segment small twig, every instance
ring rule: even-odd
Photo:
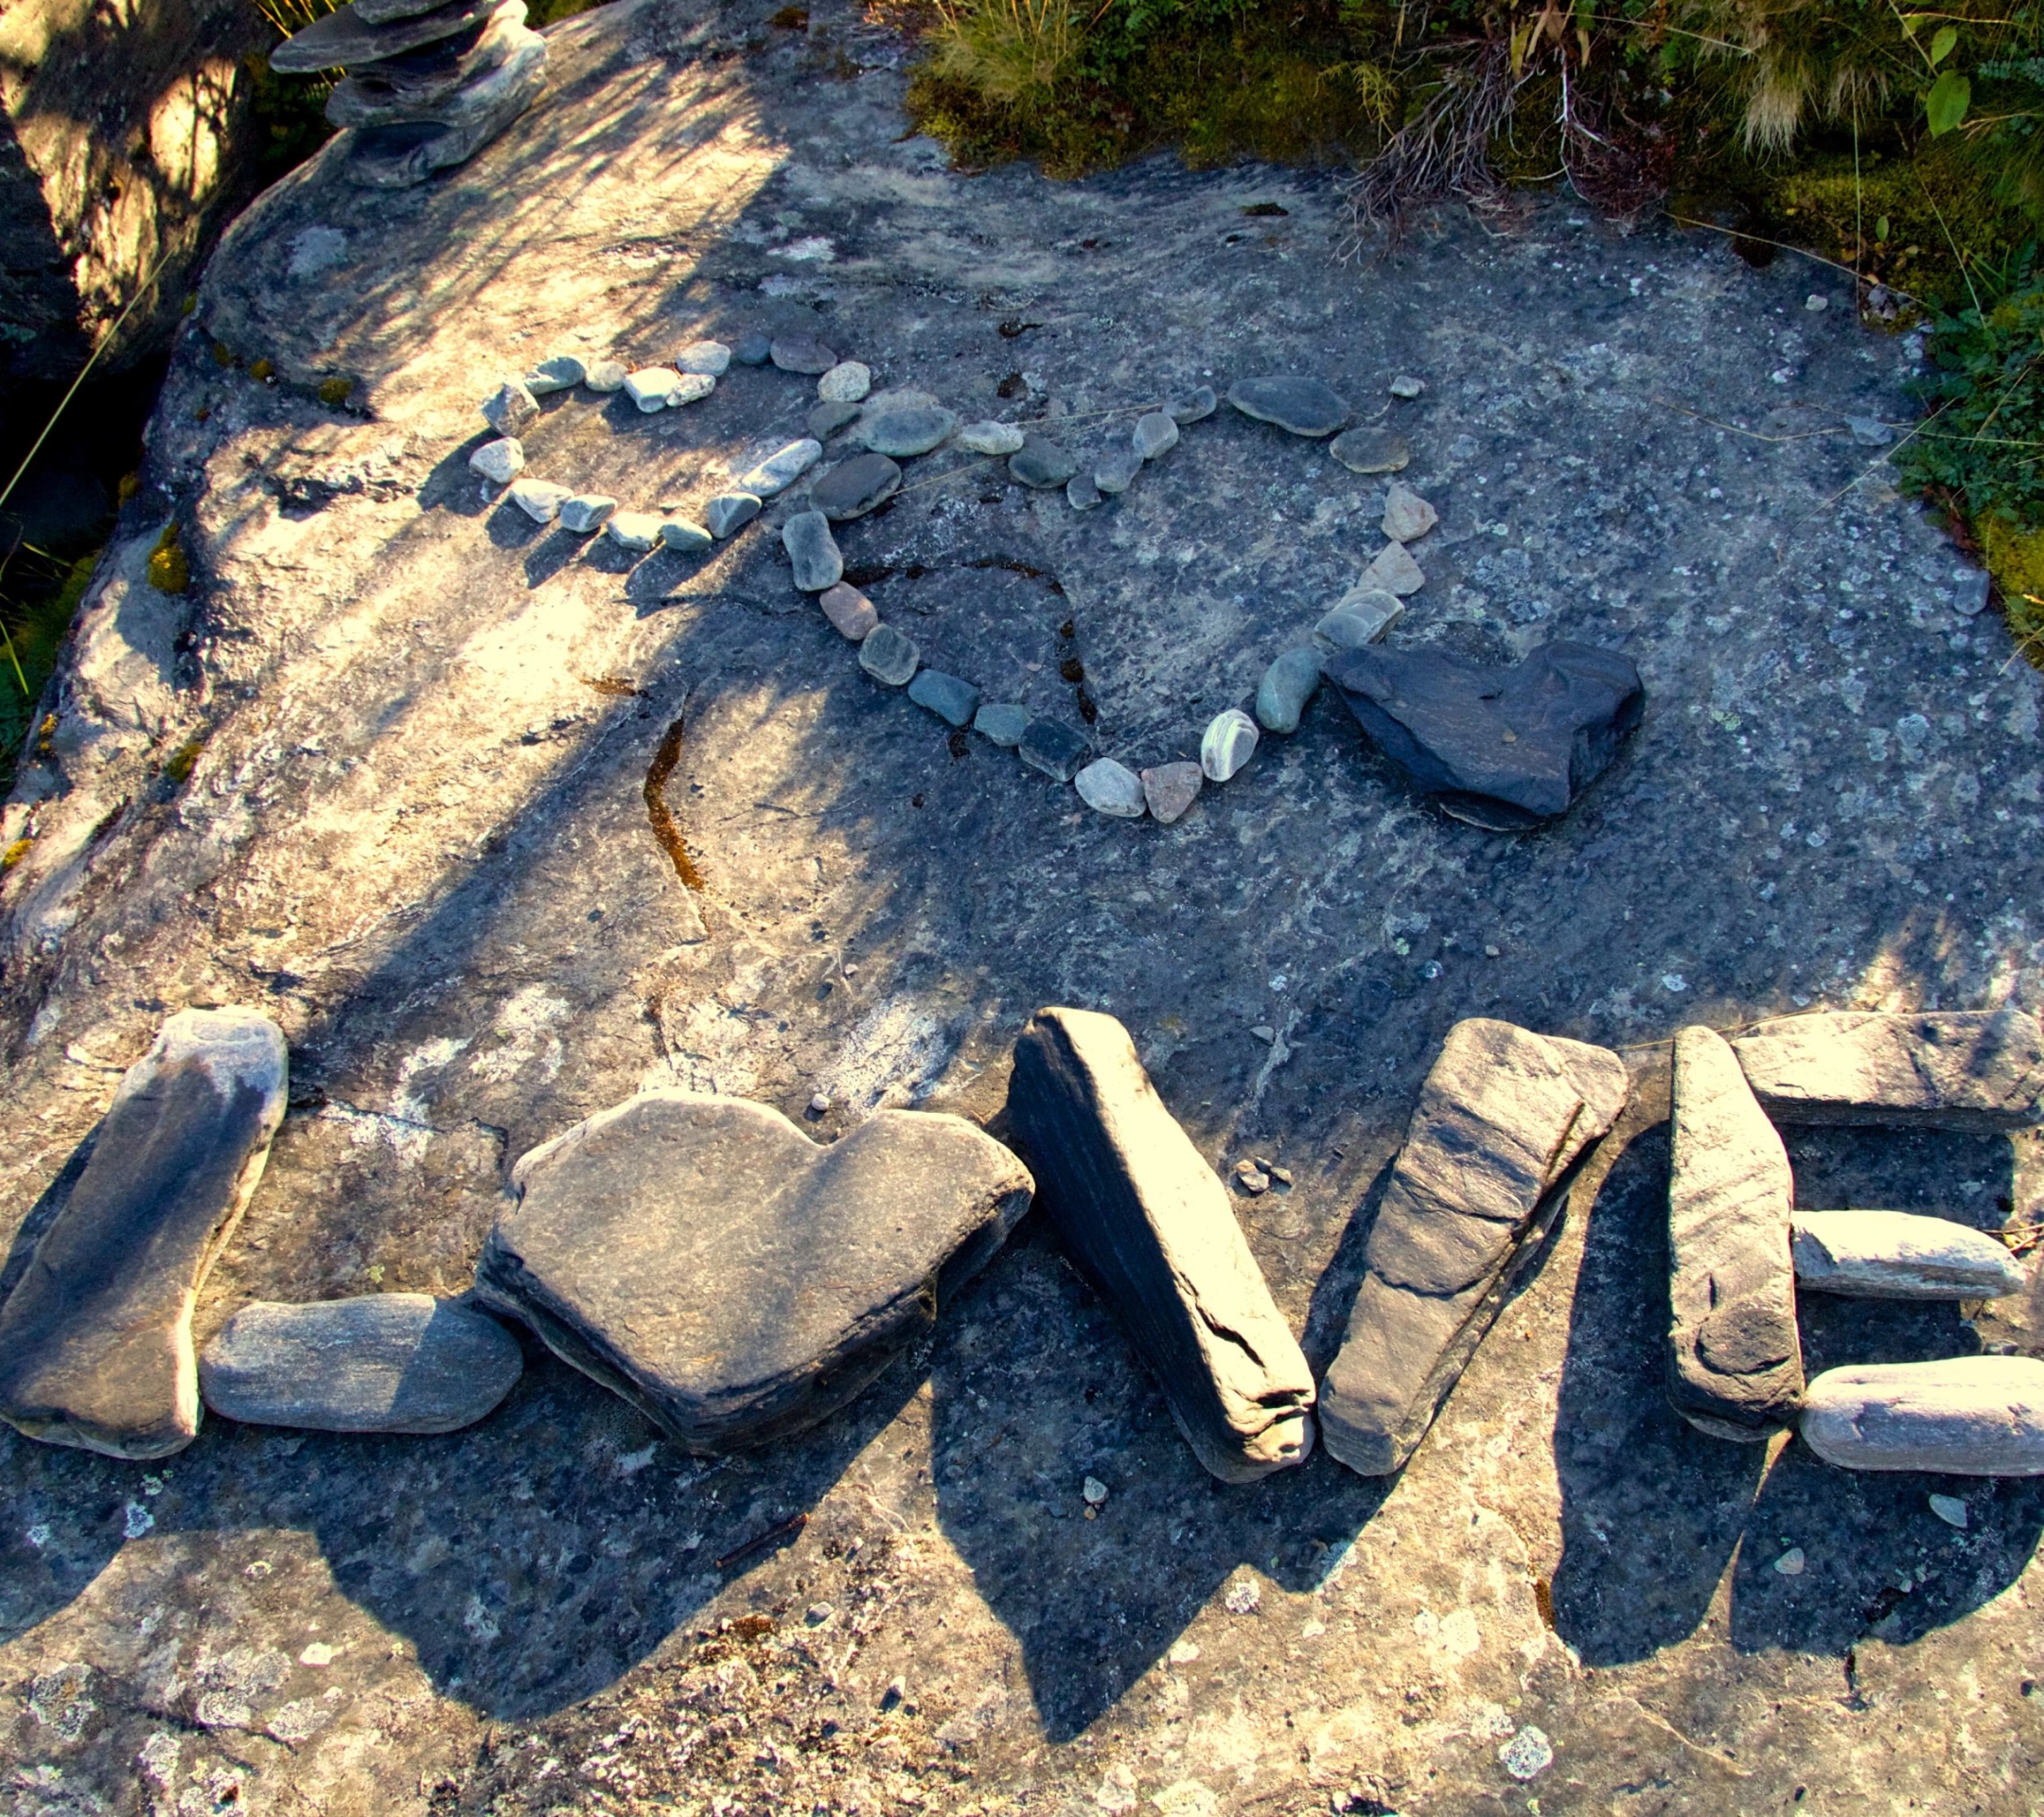
[[[799,1513],[746,1542],[714,1561],[715,1569],[726,1570],[763,1550],[779,1540],[800,1533],[809,1522],[810,1516],[806,1511]]]

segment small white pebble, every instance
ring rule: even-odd
[[[1929,1510],[1941,1521],[1958,1529],[1966,1529],[1969,1523],[1967,1504],[1961,1498],[1934,1493],[1929,1496]]]
[[[299,1654],[299,1663],[309,1667],[324,1667],[329,1665],[336,1656],[337,1649],[329,1644],[323,1642],[311,1642]]]
[[[1098,1478],[1088,1475],[1084,1478],[1083,1489],[1084,1499],[1089,1506],[1098,1507],[1107,1500],[1110,1492],[1107,1486]]]
[[[825,1093],[818,1092],[811,1097],[808,1107],[811,1114],[819,1116],[826,1114],[832,1108],[832,1101]]]
[[[1391,380],[1388,388],[1391,395],[1395,397],[1405,400],[1417,399],[1426,388],[1422,380],[1411,375],[1400,375]]]
[[[1828,307],[1828,298],[1819,293],[1811,293],[1806,297],[1805,308],[1808,312],[1824,312]]]
[[[1800,1546],[1791,1546],[1775,1560],[1772,1568],[1779,1574],[1789,1577],[1801,1576],[1806,1568],[1806,1557]]]

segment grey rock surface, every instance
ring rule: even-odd
[[[1858,1471],[1921,1472],[1986,1476],[2044,1475],[2044,1363],[2033,1357],[1970,1356],[1933,1361],[1851,1366],[1824,1371],[1809,1384],[1798,1427],[1806,1444],[1828,1463]]]
[[[1792,1418],[1805,1387],[1788,1228],[1795,1184],[1781,1139],[1755,1101],[1725,1039],[1708,1028],[1691,1026],[1674,1037],[1668,1216],[1671,1320],[1668,1335],[1668,1396],[1677,1412],[1707,1435],[1747,1441],[1763,1441]]]
[[[1365,1273],[1340,1350],[1320,1382],[1318,1419],[1330,1453],[1363,1475],[1388,1475],[1405,1465],[1497,1317],[1508,1291],[1539,1252],[1563,1180],[1615,1122],[1626,1102],[1630,1082],[1624,1062],[1609,1050],[1529,1032],[1493,1019],[1468,1019],[1452,1028],[1424,1085],[1371,1227]]]
[[[1276,376],[1238,379],[1227,391],[1227,400],[1238,412],[1258,421],[1273,424],[1294,434],[1313,439],[1330,435],[1346,425],[1351,413],[1346,401],[1322,380],[1302,377]]]
[[[1858,1297],[1910,1299],[1991,1298],[2017,1294],[2025,1286],[2025,1273],[2000,1240],[1949,1219],[1889,1210],[1796,1210],[1791,1217],[1791,1252],[1796,1280],[1802,1288]]]
[[[962,728],[973,723],[979,702],[979,690],[959,677],[932,669],[925,668],[916,674],[908,688],[908,698],[956,727]]]
[[[805,510],[788,519],[783,526],[782,541],[792,565],[793,583],[800,591],[819,592],[839,582],[845,570],[841,553],[833,536],[827,519],[818,510]]]
[[[394,58],[459,33],[493,13],[499,0],[452,0],[429,11],[378,25],[363,19],[353,5],[345,5],[314,20],[270,52],[270,66],[279,74],[310,73]]]
[[[862,669],[875,679],[890,687],[903,687],[916,675],[920,661],[920,651],[914,640],[895,626],[884,623],[878,625],[862,639],[859,649],[859,662]]]
[[[2044,1030],[2035,1014],[2011,1009],[1902,1014],[1859,1012],[1783,1017],[1765,1021],[1734,1039],[1734,1050],[1763,1106],[1778,1121],[1912,1125],[1982,1131],[2014,1130],[2044,1121]]]
[[[1366,648],[1330,658],[1324,666],[1374,746],[1455,818],[1498,830],[1523,828],[1565,812],[1577,796],[1609,767],[1644,712],[1644,692],[1636,667],[1621,654],[1557,641],[1506,670],[1467,663],[1435,651]]]
[[[1159,1098],[1124,1028],[1108,1014],[1049,1008],[1033,1016],[1017,1042],[1008,1103],[1011,1121],[1035,1173],[1046,1210],[1069,1254],[1121,1321],[1159,1383],[1180,1431],[1207,1469],[1223,1482],[1241,1483],[1304,1462],[1312,1444],[1313,1378],[1236,1223],[1225,1191]]]
[[[419,1294],[380,1294],[308,1304],[256,1301],[239,1309],[199,1358],[199,1387],[208,1411],[243,1422],[331,1431],[433,1434],[454,1431],[483,1419],[503,1400],[523,1371],[518,1342],[498,1321],[458,1304]]]
[[[631,1402],[688,1450],[714,1453],[764,1443],[810,1426],[857,1397],[997,1250],[1030,1202],[1033,1182],[1013,1154],[957,1117],[883,1110],[830,1146],[819,1146],[771,1106],[666,1088],[641,1093],[522,1155],[512,1174],[517,1204],[494,1224],[478,1268],[477,1294],[487,1306],[531,1324],[556,1355]]]
[[[195,1438],[200,1419],[192,1325],[198,1292],[256,1189],[285,1108],[287,1062],[285,1039],[273,1021],[251,1010],[193,1010],[168,1017],[148,1052],[121,1076],[82,1173],[0,1309],[0,1419],[30,1438],[128,1458],[156,1458],[180,1451]]]
[[[899,490],[902,474],[900,467],[884,453],[870,452],[837,464],[810,485],[810,504],[833,521],[853,520],[872,511]]]
[[[1321,681],[1321,653],[1312,648],[1300,647],[1285,651],[1270,663],[1258,686],[1255,707],[1256,716],[1264,730],[1289,735],[1296,732],[1304,710]]]

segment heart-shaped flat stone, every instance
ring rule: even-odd
[[[484,1248],[476,1289],[485,1306],[526,1322],[565,1360],[632,1402],[691,1451],[713,1454],[765,1442],[813,1424],[855,1398],[998,1248],[1031,1199],[1033,1179],[1012,1152],[956,1116],[883,1110],[830,1146],[819,1146],[776,1109],[740,1100],[664,1088],[641,1093],[522,1156],[512,1173],[518,1204],[500,1217]]]

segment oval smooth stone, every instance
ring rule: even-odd
[[[885,454],[868,452],[840,463],[812,484],[809,499],[813,507],[834,521],[854,520],[870,513],[898,491],[902,477],[901,467]]]
[[[1974,1356],[1939,1361],[1846,1367],[1824,1372],[1808,1385],[1803,1402],[1800,1434],[1821,1458],[1843,1468],[1873,1471],[1921,1471],[1967,1475],[2023,1476],[2044,1474],[2044,1363],[2031,1357]]]
[[[679,554],[699,554],[711,547],[714,539],[707,528],[689,520],[676,518],[663,520],[661,524],[660,538],[662,547]]]
[[[1143,817],[1148,808],[1141,778],[1113,758],[1101,758],[1080,769],[1073,782],[1081,798],[1095,810],[1115,818],[1133,819]]]
[[[770,344],[769,356],[773,364],[781,370],[806,376],[819,377],[839,362],[835,351],[817,338],[809,336],[776,337]]]
[[[2020,1292],[2027,1278],[2005,1245],[1991,1235],[1945,1218],[1877,1209],[1798,1211],[1791,1214],[1791,1252],[1797,1282],[1803,1287],[1844,1297],[1908,1299],[1992,1298]]]
[[[1026,434],[1018,426],[991,420],[983,420],[968,424],[959,431],[957,438],[959,445],[967,451],[983,456],[1007,456],[1018,451],[1025,444]]]
[[[1256,716],[1267,731],[1284,734],[1296,732],[1304,708],[1321,682],[1319,655],[1312,649],[1296,648],[1284,652],[1270,664],[1261,679],[1256,700]]]
[[[1228,709],[1214,717],[1202,738],[1200,760],[1202,770],[1208,780],[1222,784],[1231,779],[1250,761],[1260,736],[1255,721],[1239,709]]]
[[[621,362],[606,359],[590,362],[582,381],[590,391],[601,394],[610,394],[624,389],[628,376],[627,370]]]
[[[1411,462],[1411,448],[1406,438],[1392,432],[1366,427],[1348,431],[1334,438],[1329,446],[1330,454],[1339,464],[1359,474],[1371,475],[1403,470]]]
[[[585,363],[573,355],[556,355],[540,362],[523,379],[525,390],[535,397],[573,387],[582,382],[586,375]]]
[[[731,358],[731,349],[724,344],[714,340],[699,340],[681,348],[675,358],[675,364],[681,373],[719,377],[728,370]]]
[[[1062,722],[1041,717],[1031,718],[1016,747],[1022,761],[1062,784],[1069,784],[1090,755],[1090,745],[1084,736]]]
[[[875,413],[867,411],[854,435],[871,451],[885,456],[909,457],[931,451],[951,436],[958,426],[958,415],[940,405],[898,407]]]
[[[1019,745],[1031,721],[1031,715],[1027,707],[1012,703],[989,703],[981,706],[975,716],[974,728],[996,746],[1012,749]]]
[[[1103,494],[1119,495],[1127,491],[1142,468],[1144,457],[1132,447],[1112,450],[1102,456],[1094,467],[1092,477],[1095,487]]]
[[[1131,447],[1146,461],[1157,459],[1176,446],[1180,438],[1179,427],[1175,418],[1169,412],[1157,411],[1145,414],[1138,418],[1132,434]]]
[[[1053,442],[1031,435],[1009,460],[1008,467],[1011,476],[1020,484],[1038,489],[1065,486],[1079,469],[1079,462],[1070,452]]]
[[[979,690],[961,679],[944,672],[925,668],[917,673],[908,689],[908,697],[918,705],[933,713],[955,727],[963,728],[972,722],[979,702]]]
[[[855,643],[861,642],[879,623],[877,612],[871,600],[860,591],[842,580],[820,592],[818,602],[828,621],[840,634]]]
[[[843,560],[826,520],[820,512],[810,510],[792,516],[783,527],[783,543],[791,559],[795,587],[803,591],[819,592],[835,585],[842,577]]]
[[[1173,399],[1166,408],[1167,412],[1178,425],[1185,425],[1209,417],[1218,407],[1218,398],[1212,387],[1203,385]]]
[[[1242,379],[1230,388],[1226,400],[1242,414],[1308,438],[1326,436],[1344,427],[1351,415],[1348,404],[1332,389],[1315,379],[1285,376]]]
[[[858,659],[862,668],[875,679],[888,686],[898,687],[907,684],[915,676],[920,661],[918,646],[907,635],[892,626],[882,624],[875,626],[861,643]]]
[[[833,367],[819,379],[818,395],[820,401],[832,403],[855,403],[865,398],[871,391],[872,376],[870,367],[858,361],[845,361]]]

